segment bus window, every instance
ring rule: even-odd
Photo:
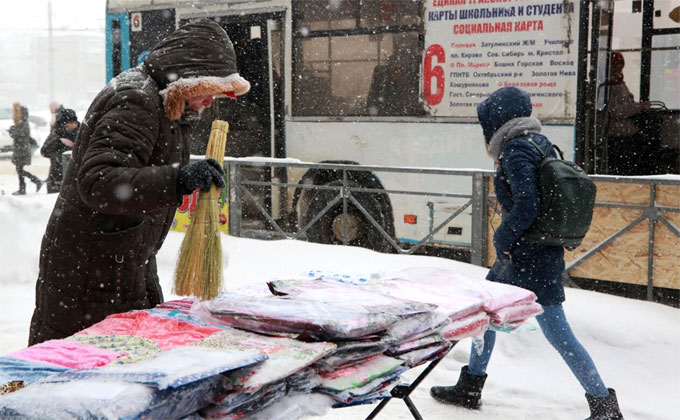
[[[652,46],[655,49],[652,51],[651,68],[650,93],[650,100],[662,101],[668,109],[680,110],[680,51],[677,50],[680,45],[680,34],[673,34],[671,35],[661,35],[653,37]]]
[[[597,87],[597,104],[603,104],[597,126],[602,138],[597,154],[602,165],[598,165],[597,172],[615,175],[642,175],[680,173],[680,128],[677,121],[680,116],[680,43],[680,23],[672,22],[670,2],[657,1],[643,4],[643,8],[637,9],[627,2],[612,2],[614,12],[613,17],[611,39],[602,38],[599,53],[605,53],[606,65],[598,68],[599,73],[606,69],[606,81]]]
[[[420,24],[420,1],[398,2],[391,0],[364,2],[357,0],[344,0],[330,3],[307,0],[293,1],[294,33],[294,58],[293,116],[409,116],[423,114],[423,108],[419,98],[419,69],[421,50],[419,42],[422,31]]]

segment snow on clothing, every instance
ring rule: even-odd
[[[95,98],[78,132],[72,159],[67,168],[63,185],[42,241],[39,277],[36,286],[36,307],[31,324],[29,343],[34,344],[48,339],[68,336],[114,313],[153,307],[163,300],[157,273],[155,256],[163,243],[182,197],[176,192],[178,170],[189,161],[189,123],[182,118],[185,100],[194,95],[232,95],[246,93],[249,83],[237,75],[233,47],[225,31],[214,22],[202,21],[182,26],[153,49],[142,64],[117,76]]]
[[[544,313],[536,317],[543,334],[552,346],[558,351],[588,395],[599,397],[606,397],[609,393],[598,372],[590,356],[574,335],[566,319],[562,305],[543,306]],[[496,332],[488,329],[484,336],[484,346],[482,352],[478,354],[473,345],[468,369],[470,374],[477,376],[484,376],[495,344]]]

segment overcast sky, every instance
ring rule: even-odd
[[[0,0],[0,56],[4,60],[0,70],[0,108],[17,101],[23,103],[36,111],[45,110],[49,101],[55,98],[74,107],[85,107],[105,82],[105,61],[104,50],[105,10],[106,0],[17,0]],[[48,3],[52,5],[53,44],[48,44]],[[51,61],[48,45],[52,45]]]
[[[99,29],[103,32],[106,0],[51,0],[52,8],[53,29],[57,30],[70,29],[80,30],[85,29]],[[0,33],[5,35],[27,31],[33,31],[37,29],[48,30],[48,0],[0,0]]]

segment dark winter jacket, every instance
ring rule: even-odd
[[[68,336],[114,313],[151,307],[163,301],[157,273],[155,256],[164,241],[181,198],[178,194],[176,181],[179,169],[188,162],[188,125],[182,122],[185,100],[193,95],[245,94],[248,83],[235,73],[234,51],[226,33],[216,23],[199,22],[180,28],[152,50],[143,64],[116,77],[94,99],[79,129],[71,161],[66,169],[63,185],[43,238],[40,257],[40,272],[36,287],[36,307],[31,324],[30,343]]]
[[[31,158],[32,154],[30,129],[28,119],[29,115],[28,110],[25,106],[21,106],[21,119],[19,123],[10,127],[8,132],[13,139],[13,152],[11,160],[14,165],[19,166],[26,166],[30,165],[32,160]]]
[[[63,175],[63,153],[72,149],[62,142],[60,138],[65,138],[75,142],[77,130],[69,130],[62,124],[57,124],[51,131],[41,148],[40,152],[42,156],[50,159],[50,166],[48,178],[48,183],[57,183],[62,181]]]
[[[526,135],[530,136],[546,154],[553,155],[552,145],[546,137],[536,132],[540,130],[540,123],[534,132],[512,130],[513,126],[518,127],[531,112],[528,95],[524,102],[516,100],[505,102],[492,97],[504,110],[493,113],[478,112],[482,126],[491,136],[502,131],[506,133],[506,137],[502,142],[494,184],[497,198],[502,210],[502,223],[495,232],[493,240],[498,259],[487,275],[487,279],[525,288],[535,292],[541,305],[555,305],[564,301],[564,291],[562,281],[562,275],[565,266],[563,248],[544,245],[525,240],[523,236],[536,221],[540,211],[540,196],[538,190],[537,173],[542,157],[538,150],[526,139]],[[527,102],[530,110],[513,108],[514,104],[526,107]]]

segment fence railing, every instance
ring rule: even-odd
[[[494,254],[489,239],[492,224],[489,216],[496,211],[495,196],[490,193],[493,176],[493,171],[350,165],[346,164],[318,164],[266,159],[260,161],[226,158],[224,167],[228,171],[230,206],[229,211],[230,233],[235,236],[270,238],[304,239],[308,230],[333,208],[341,204],[343,217],[348,217],[347,211],[350,206],[358,209],[372,227],[389,245],[391,251],[403,254],[413,254],[426,245],[437,245],[435,235],[467,210],[471,208],[471,233],[470,262],[476,265],[487,266]],[[641,212],[636,218],[586,248],[582,247],[565,268],[568,275],[637,226],[646,221],[649,226],[647,249],[647,296],[651,301],[654,284],[656,240],[655,229],[658,223],[664,225],[676,238],[680,238],[680,218],[671,221],[669,214],[680,215],[680,197],[670,205],[656,202],[659,188],[680,188],[680,178],[591,176],[598,185],[598,201],[595,208]],[[392,198],[399,196],[422,196],[463,201],[441,221],[431,225],[426,234],[408,244],[399,243],[362,203],[357,197],[364,194],[388,195]],[[275,218],[268,207],[257,197],[254,189],[283,189],[297,189],[304,191],[325,190],[330,192],[329,200],[319,212],[305,217],[306,223],[292,227],[281,218]],[[383,176],[399,174],[416,174],[420,177],[435,176],[467,178],[461,185],[470,185],[467,192],[372,188],[357,186],[350,175],[363,172],[373,173]],[[316,185],[305,182],[282,182],[276,179],[252,180],[245,179],[243,173],[257,169],[271,174],[277,170],[304,172],[310,170],[333,171],[336,180],[332,184]],[[613,190],[633,184],[638,192],[642,189],[647,189],[649,196],[646,202],[630,203],[599,200],[601,191],[606,198],[607,194],[602,188]],[[256,229],[243,227],[243,204],[252,206],[266,222],[267,229]],[[342,243],[348,244],[347,223],[342,223]],[[593,224],[607,221],[595,218]],[[680,289],[680,278],[676,287]],[[497,224],[500,218],[492,221]]]

